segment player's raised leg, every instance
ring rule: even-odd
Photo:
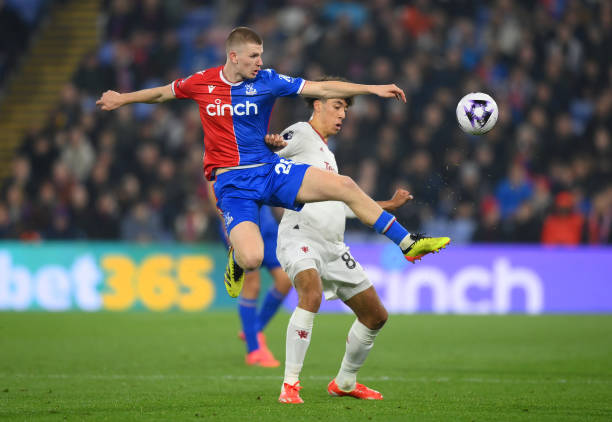
[[[357,373],[363,364],[373,346],[374,341],[380,330],[387,320],[388,315],[373,286],[344,301],[355,313],[357,318],[350,329],[347,337],[345,354],[339,371],[335,379],[328,384],[328,394],[335,396],[349,396],[361,399],[372,400],[383,400],[382,394],[356,382]]]
[[[314,318],[319,309],[322,296],[322,282],[315,268],[308,268],[298,273],[293,280],[298,296],[298,305],[291,316],[287,329],[286,348],[285,373],[279,402],[288,403],[304,403],[299,395],[300,385],[299,377],[310,342]],[[306,262],[310,260],[299,261],[306,267],[313,267]]]
[[[337,174],[311,166],[306,171],[299,191],[296,200],[304,203],[331,200],[338,200],[346,203],[360,220],[365,224],[374,228],[377,232],[385,235],[400,247],[406,259],[412,262],[422,258],[426,254],[438,251],[443,248],[450,242],[450,238],[446,237],[433,238],[417,234],[412,235],[397,221],[393,215],[385,211],[371,198],[349,177]]]

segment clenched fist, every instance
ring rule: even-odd
[[[96,105],[101,107],[102,110],[110,111],[115,109],[123,105],[121,101],[121,94],[115,91],[107,90],[109,91],[104,92],[100,99],[96,101]]]

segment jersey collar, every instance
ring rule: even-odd
[[[320,134],[322,133],[318,132],[310,122],[310,120],[308,123],[310,126],[317,134],[326,145],[329,143],[325,140],[325,138]]]
[[[244,81],[233,83],[227,80],[223,74],[223,67],[221,67],[219,71],[220,79],[226,84],[232,86],[237,86],[243,83]]]

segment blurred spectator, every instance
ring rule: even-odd
[[[177,218],[175,227],[178,239],[183,242],[190,243],[202,240],[205,232],[209,224],[209,218],[206,214],[202,206],[196,200],[191,199],[188,204],[185,212]],[[213,219],[216,216],[212,216]]]
[[[74,186],[70,200],[69,209],[70,217],[79,237],[86,238],[94,231],[94,227],[96,224],[89,201],[89,193],[83,184],[78,184]]]
[[[85,94],[97,98],[98,95],[116,84],[115,82],[110,68],[105,64],[100,62],[98,55],[94,51],[85,57],[82,62],[74,77],[74,85]]]
[[[25,156],[18,156],[13,159],[11,175],[4,183],[4,187],[14,185],[20,188],[29,195],[32,195],[35,191],[36,185],[31,176],[31,166],[29,158]]]
[[[496,190],[496,197],[499,202],[500,210],[502,218],[510,217],[524,201],[530,198],[532,194],[532,187],[530,182],[528,181],[525,169],[520,164],[516,163],[510,167],[509,173],[507,178],[501,181]]]
[[[73,176],[79,181],[85,180],[89,175],[93,166],[95,158],[95,152],[82,130],[78,127],[75,127],[70,131],[68,143],[63,148],[61,154],[61,159]]]
[[[0,86],[9,70],[14,66],[18,56],[21,54],[26,47],[29,34],[29,28],[20,15],[14,8],[7,4],[5,0],[0,0]]]
[[[115,240],[119,239],[119,235],[120,217],[118,208],[115,200],[112,194],[107,192],[101,194],[97,199],[93,216],[95,222],[87,236],[92,239],[103,240]]]
[[[584,216],[575,210],[575,203],[573,195],[569,192],[564,191],[556,195],[555,202],[555,210],[545,218],[542,231],[542,243],[550,245],[576,245],[580,243],[582,239],[584,231]]]
[[[472,240],[476,242],[488,243],[499,242],[507,240],[502,228],[501,214],[499,205],[494,197],[489,196],[481,203],[480,210],[480,217],[478,226],[475,231]]]
[[[591,212],[589,213],[587,222],[588,226],[588,235],[590,244],[608,244],[612,243],[612,185],[611,185],[596,194],[594,198]]]
[[[164,237],[158,214],[153,210],[144,202],[137,202],[131,209],[127,218],[124,219],[121,224],[121,236],[123,240],[135,242],[141,242],[162,241]]]
[[[509,241],[517,243],[537,243],[540,239],[540,234],[542,231],[542,221],[536,212],[536,209],[532,201],[527,201],[522,203],[521,203],[510,221],[511,226],[508,238]]]
[[[56,210],[52,217],[51,226],[43,232],[43,238],[51,240],[60,240],[77,239],[80,237],[78,232],[74,226],[72,225],[73,221],[65,210]]]
[[[12,226],[8,208],[3,202],[0,202],[0,239],[11,239],[14,235],[13,228]]]

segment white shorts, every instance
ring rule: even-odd
[[[326,300],[340,299],[345,301],[368,288],[372,285],[361,265],[356,261],[345,244],[331,248],[327,247],[329,242],[316,240],[305,236],[298,236],[294,234],[289,238],[279,236],[277,248],[277,257],[283,269],[289,276],[293,284],[297,274],[308,269],[315,269],[319,274],[322,281],[323,290]]]

